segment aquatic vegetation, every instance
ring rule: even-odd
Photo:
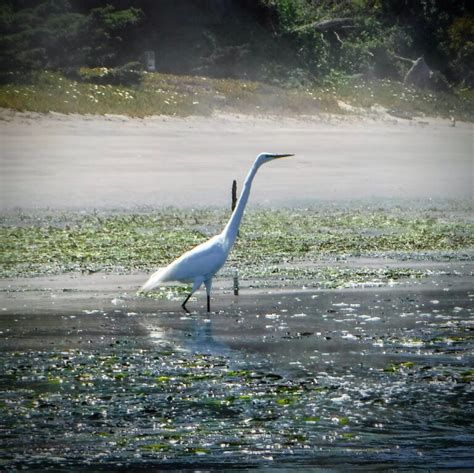
[[[307,287],[317,287],[333,289],[347,287],[370,287],[391,284],[398,280],[410,278],[422,278],[429,273],[421,270],[416,270],[408,268],[376,268],[358,267],[346,268],[338,266],[298,267],[278,266],[274,265],[269,267],[244,269],[241,274],[245,278],[263,278],[259,283],[260,286],[281,284],[286,285],[296,281],[299,283],[304,282]]]
[[[350,256],[386,256],[395,255],[400,258],[428,258],[435,253],[460,259],[474,249],[474,226],[463,214],[448,218],[442,213],[418,213],[407,215],[396,210],[336,209],[310,210],[250,210],[246,215],[235,247],[223,274],[231,274],[231,267],[237,267],[242,277],[320,278],[327,281],[327,287],[337,287],[352,280],[357,284],[372,279],[386,281],[407,277],[419,277],[423,275],[403,268],[385,269],[378,274],[365,270],[344,274],[344,270],[331,262],[324,271],[313,267],[315,263],[326,257],[340,263]],[[203,241],[223,226],[228,216],[228,212],[210,209],[180,210],[171,208],[151,213],[123,214],[67,214],[59,213],[36,216],[24,214],[4,216],[1,222],[0,233],[2,277],[11,277],[79,271],[89,273],[100,271],[128,272],[139,269],[149,271],[165,264],[179,255],[186,248],[190,248]],[[329,274],[329,267],[334,267],[334,275]]]
[[[394,373],[401,370],[406,370],[414,367],[416,363],[409,361],[405,361],[407,362],[391,363],[386,367],[384,368],[384,372]]]
[[[460,373],[461,380],[464,382],[474,382],[474,369],[469,369]]]
[[[231,464],[259,465],[269,461],[269,456],[311,460],[326,451],[337,461],[352,462],[351,455],[364,456],[366,462],[376,461],[387,446],[386,441],[409,454],[411,446],[420,442],[417,431],[408,435],[405,426],[436,426],[431,442],[438,448],[446,448],[436,431],[450,431],[458,424],[468,428],[464,421],[464,409],[472,381],[472,370],[462,365],[439,363],[427,366],[414,361],[391,361],[383,371],[359,367],[332,367],[329,372],[298,374],[273,371],[268,363],[254,356],[202,354],[176,350],[124,349],[123,344],[99,351],[76,350],[0,353],[2,393],[0,399],[1,425],[10,432],[1,446],[4,465],[42,468],[78,465],[86,459],[97,466],[127,465],[131,469],[135,463],[155,465],[196,464],[198,457],[206,457],[206,461],[217,464],[224,458]],[[16,456],[26,435],[31,439],[29,449]],[[382,355],[390,359],[396,353]],[[377,437],[377,431],[383,431],[384,435]]]

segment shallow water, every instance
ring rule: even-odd
[[[366,471],[384,468],[408,469],[474,468],[473,333],[472,302],[474,292],[468,289],[411,288],[340,291],[310,291],[264,294],[247,304],[236,303],[214,314],[155,311],[122,307],[112,310],[70,309],[62,316],[3,314],[0,328],[4,337],[0,354],[2,468],[99,470],[164,468],[175,469],[249,469],[257,467],[320,470],[335,468]]]

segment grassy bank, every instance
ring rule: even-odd
[[[334,287],[351,282],[377,281],[384,282],[402,277],[419,276],[423,273],[403,269],[351,269],[328,263],[327,268],[313,263],[324,261],[342,262],[349,256],[394,256],[404,259],[416,258],[426,259],[442,257],[463,258],[463,253],[474,248],[474,224],[465,218],[469,212],[453,214],[433,211],[407,213],[396,210],[372,210],[366,209],[344,210],[260,210],[247,211],[238,241],[222,274],[230,276],[232,267],[237,267],[242,278],[313,279],[328,287]],[[32,215],[19,215],[4,217],[1,225],[2,277],[28,276],[79,271],[88,273],[98,271],[127,273],[137,270],[150,271],[166,264],[183,252],[219,232],[228,217],[228,213],[220,210],[189,210],[168,209],[157,212],[141,214],[66,214],[54,213],[40,217]]]
[[[208,115],[217,111],[233,113],[260,114],[309,115],[324,113],[362,114],[371,109],[383,107],[391,114],[404,117],[427,116],[453,117],[459,120],[473,121],[474,97],[468,90],[448,93],[435,93],[406,88],[398,82],[378,80],[364,82],[359,79],[341,79],[331,85],[307,88],[288,89],[257,82],[152,73],[146,74],[140,85],[130,86],[92,83],[72,80],[57,73],[41,72],[27,80],[12,76],[9,83],[0,85],[0,107],[23,111],[93,114],[120,114],[138,117],[154,115],[182,116],[197,115]]]

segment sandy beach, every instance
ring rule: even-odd
[[[366,199],[418,198],[425,199],[449,198],[472,199],[472,156],[473,124],[458,123],[454,128],[448,120],[421,119],[407,120],[383,117],[378,119],[326,116],[303,119],[227,116],[178,118],[158,117],[135,119],[119,116],[92,116],[22,113],[3,110],[0,115],[2,209],[127,209],[144,207],[183,206],[227,206],[233,178],[241,184],[255,156],[262,151],[296,153],[295,158],[270,165],[257,178],[249,205],[286,206],[305,205],[324,200],[331,201]]]

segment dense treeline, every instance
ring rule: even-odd
[[[335,0],[315,1],[265,0],[265,4],[274,11],[282,30],[292,35],[298,45],[299,54],[315,75],[339,71],[345,73],[368,73],[380,77],[400,79],[411,63],[402,59],[414,59],[423,55],[430,66],[444,74],[451,82],[473,82],[472,67],[474,60],[474,18],[470,12],[467,1],[436,0]]]
[[[128,63],[141,60],[144,50],[155,50],[157,71],[167,72],[258,79],[295,85],[326,80],[343,75],[361,74],[370,77],[401,79],[411,64],[409,60],[423,55],[430,66],[444,74],[451,84],[473,85],[474,41],[474,18],[468,8],[468,1],[434,0],[222,0],[87,0],[4,0],[0,7],[0,67],[2,71],[25,71],[45,69],[69,71],[84,67],[121,67]]]

